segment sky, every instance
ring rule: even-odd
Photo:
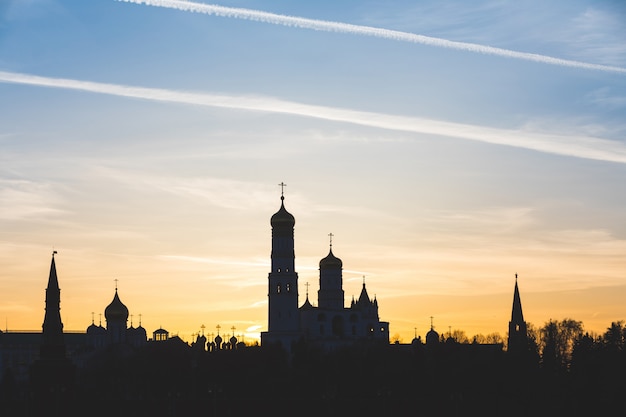
[[[550,320],[575,319],[588,331],[601,334],[614,322],[626,317],[626,2],[570,0],[509,2],[498,0],[460,1],[225,1],[211,3],[158,0],[0,0],[0,321],[2,331],[41,330],[47,279],[53,250],[61,289],[61,316],[66,330],[81,331],[101,319],[117,288],[135,327],[140,323],[149,333],[162,327],[190,342],[198,332],[232,334],[251,343],[267,328],[267,278],[270,268],[271,234],[270,217],[280,208],[281,182],[285,182],[285,207],[295,218],[295,246],[300,305],[307,298],[316,306],[320,260],[328,254],[330,232],[335,256],[342,258],[346,307],[365,281],[369,295],[378,300],[380,320],[390,322],[391,339],[408,343],[416,335],[424,338],[432,323],[440,333],[462,329],[467,335],[507,334],[517,273],[525,321],[540,327]]]

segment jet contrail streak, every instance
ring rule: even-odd
[[[626,163],[626,147],[619,142],[598,138],[537,133],[520,130],[508,130],[405,116],[393,115],[322,106],[311,105],[260,96],[232,96],[120,85],[67,79],[45,77],[0,71],[0,82],[66,89],[163,102],[169,102],[202,106],[284,114],[315,118],[389,130],[452,137],[528,149],[560,155],[620,163]]]
[[[626,74],[626,68],[588,63],[571,60],[561,59],[544,55],[522,52],[470,43],[453,41],[405,32],[373,27],[337,22],[311,19],[277,14],[255,10],[211,5],[180,0],[116,0],[122,2],[148,5],[204,14],[256,21],[273,24],[323,31],[344,33],[382,38],[391,40],[414,43],[459,50],[538,62],[548,64]]]

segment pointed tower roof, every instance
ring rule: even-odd
[[[65,349],[63,333],[63,325],[60,314],[60,293],[54,255],[58,252],[53,251],[47,287],[46,289],[45,312],[44,321],[42,327],[42,333],[43,339],[40,351],[40,355],[42,359],[65,359]]]
[[[366,288],[365,282],[365,278],[363,278],[363,280],[362,289],[359,297],[357,301],[357,305],[362,305],[366,303],[371,303],[371,301],[368,295]]]
[[[518,285],[517,278],[519,277],[515,273],[515,283],[512,310],[511,322],[518,323],[524,322],[522,310],[521,300]]]
[[[50,289],[60,289],[59,287],[57,274],[54,255],[57,254],[57,251],[53,251],[51,262],[51,265],[49,275],[48,284],[47,288]]]

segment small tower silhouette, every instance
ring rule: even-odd
[[[330,232],[330,247],[328,255],[319,262],[319,277],[318,304],[319,308],[340,310],[344,308],[344,292],[342,286],[342,261],[333,254],[332,247],[332,240],[333,234]]]
[[[521,300],[518,285],[518,277],[515,273],[515,281],[514,294],[512,308],[511,321],[509,322],[508,351],[512,353],[517,353],[525,351],[528,346],[527,326],[524,320],[522,310]]]
[[[63,325],[60,314],[60,292],[54,256],[57,252],[53,251],[48,283],[46,290],[45,311],[44,321],[42,327],[42,344],[40,350],[40,358],[44,360],[62,360],[66,358],[65,347],[63,333]]]
[[[44,321],[42,327],[42,342],[40,348],[40,357],[32,365],[30,378],[31,388],[34,399],[35,415],[58,416],[68,415],[72,402],[74,387],[75,368],[67,357],[63,334],[63,325],[60,314],[60,293],[54,255],[58,252],[53,251],[52,258],[46,293]]]
[[[105,316],[109,341],[110,344],[117,344],[126,342],[127,323],[129,315],[129,310],[121,301],[118,294],[117,281],[115,278],[115,292],[113,300],[105,309]]]

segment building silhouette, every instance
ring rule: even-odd
[[[95,325],[94,320],[92,315],[92,324],[86,329],[87,341],[88,346],[96,350],[116,345],[124,345],[136,348],[142,346],[147,343],[147,331],[142,327],[140,319],[138,327],[134,327],[132,321],[130,327],[128,325],[129,310],[119,297],[117,285],[116,285],[114,297],[110,304],[106,307],[104,313],[107,327],[103,327],[101,321],[99,325]]]
[[[32,394],[34,399],[33,404],[36,415],[63,416],[69,412],[74,395],[75,367],[67,356],[60,312],[60,292],[54,256],[57,251],[53,251],[52,258],[46,293],[45,306],[45,314],[42,328],[39,358],[32,364],[30,381]]]
[[[508,329],[508,351],[513,354],[524,352],[528,349],[528,338],[526,321],[524,321],[520,296],[517,279],[517,274],[515,274],[515,283],[512,308],[511,318]]]
[[[389,344],[389,323],[380,321],[378,313],[378,300],[369,298],[364,281],[358,300],[352,300],[350,307],[344,307],[344,296],[342,272],[343,262],[332,253],[332,233],[328,255],[319,262],[319,277],[318,306],[311,304],[307,290],[305,302],[298,307],[298,275],[295,268],[294,231],[295,217],[286,210],[284,203],[284,193],[281,193],[281,207],[270,219],[272,230],[271,269],[268,278],[268,331],[261,333],[261,346],[278,345],[290,353],[295,343],[302,342],[320,347],[327,350],[362,343],[375,342]]]

